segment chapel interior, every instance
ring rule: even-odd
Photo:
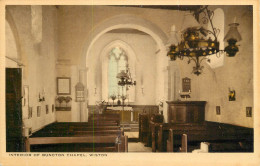
[[[6,109],[5,113],[6,121],[6,152],[154,152],[190,153],[235,152],[254,152],[254,120],[253,53],[253,6],[247,5],[199,5],[187,6],[162,5],[158,6],[140,5],[81,5],[77,6],[69,5],[7,5],[5,12],[5,25]]]

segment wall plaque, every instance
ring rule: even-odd
[[[187,77],[186,77],[182,79],[182,86],[183,90],[181,91],[186,92],[190,92],[191,90],[191,79]]]
[[[60,95],[70,95],[71,93],[71,81],[70,77],[57,77],[57,94]]]

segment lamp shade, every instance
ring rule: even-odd
[[[226,41],[230,40],[231,39],[238,41],[242,40],[240,33],[239,33],[237,28],[239,24],[237,23],[233,23],[229,24],[230,28],[224,39]]]

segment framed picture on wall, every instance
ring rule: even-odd
[[[31,118],[29,116],[29,87],[28,85],[24,85],[22,89],[22,117],[26,119],[27,119]]]
[[[23,106],[30,108],[29,107],[29,86],[28,85],[24,85],[23,88]]]
[[[41,115],[41,106],[37,106],[37,117],[40,117]]]
[[[57,94],[60,95],[70,95],[71,93],[71,81],[70,77],[57,77]]]
[[[252,107],[246,107],[246,117],[252,117]]]
[[[55,110],[55,107],[53,103],[52,105],[52,112],[56,111]]]
[[[220,110],[220,106],[216,106],[216,114],[219,115],[221,114]]]
[[[47,108],[45,108],[46,110],[46,114],[50,113],[49,112],[49,105],[44,106]]]
[[[32,117],[33,107],[29,107],[28,115],[28,119],[31,119]]]

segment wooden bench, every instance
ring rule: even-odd
[[[149,115],[147,114],[139,114],[139,140],[140,142],[144,142],[146,141],[149,129],[148,122],[149,124]]]
[[[167,141],[169,133],[169,130],[172,129],[176,131],[180,131],[181,133],[184,131],[191,130],[198,131],[196,130],[201,130],[204,128],[203,125],[195,123],[184,123],[180,124],[164,123],[165,124],[159,123],[154,123],[152,126],[152,151],[154,152],[158,151],[161,152],[165,152],[167,149]]]
[[[97,131],[110,130],[120,130],[120,126],[116,126],[118,125],[116,123],[110,124],[112,123],[102,123],[101,125],[92,123],[93,122],[84,122],[81,124],[77,122],[70,122],[66,123],[62,122],[57,122],[59,123],[53,123],[46,126],[42,129],[35,133],[33,134],[36,136],[42,136],[56,134],[61,134],[60,136],[62,135],[69,136],[69,134],[71,134],[75,131],[83,131],[87,130],[88,131],[93,130]],[[107,124],[105,127],[104,124]]]
[[[110,152],[128,152],[128,140],[127,136],[124,136],[124,131],[120,129],[119,123],[119,116],[111,114],[109,115],[99,114],[97,115],[93,115],[89,117],[89,122],[66,122],[54,123],[49,125],[35,133],[26,140],[26,151],[50,151],[48,150],[56,152],[56,151],[63,152],[74,151],[85,152],[89,151]]]
[[[106,149],[110,152],[112,148],[113,150],[111,151],[119,152],[126,152],[129,150],[127,149],[128,145],[127,136],[120,136],[119,139],[117,134],[113,135],[109,134],[111,135],[94,135],[96,136],[90,135],[85,135],[70,137],[35,137],[26,139],[26,151],[29,152],[31,151],[31,146],[36,145],[46,145],[63,144],[73,144],[74,147],[76,143],[77,144],[90,144],[90,146],[96,144],[113,144],[113,146],[106,147],[102,146],[103,151],[106,151]],[[77,152],[80,151],[87,151],[85,152],[92,151],[98,151],[92,148],[84,148],[86,149],[77,150]],[[116,141],[117,137],[121,142],[117,143]]]
[[[169,130],[169,135],[167,141],[167,151],[170,152],[176,151],[176,149],[182,152],[190,152],[195,149],[198,149],[200,142],[209,142],[209,152],[253,152],[253,129],[251,128],[242,127],[233,125],[213,122],[206,122],[200,126],[187,128],[183,130],[178,129],[173,127]],[[178,149],[178,146],[182,148]],[[180,137],[181,135],[181,139],[179,139]]]
[[[56,145],[56,147],[59,143],[61,145],[66,146],[69,144],[73,144],[74,147],[78,144],[82,144],[78,147],[80,147],[80,151],[94,151],[92,150],[99,151],[106,151],[127,152],[128,150],[128,145],[127,136],[124,136],[124,132],[117,126],[116,127],[118,128],[114,129],[108,128],[109,129],[102,128],[102,130],[101,130],[97,128],[77,128],[77,129],[73,131],[65,130],[61,130],[53,132],[46,132],[45,130],[36,132],[30,137],[26,140],[26,149],[27,151],[31,151],[31,146],[39,146],[40,144],[40,149],[43,148],[44,150],[44,145]],[[98,149],[94,149],[90,147],[95,146],[98,145],[103,145]],[[48,149],[45,148],[47,151]]]
[[[110,113],[105,113],[103,114],[90,114],[88,120],[88,122],[96,122],[94,123],[103,122],[116,122],[118,126],[119,124],[120,126],[120,114]]]

